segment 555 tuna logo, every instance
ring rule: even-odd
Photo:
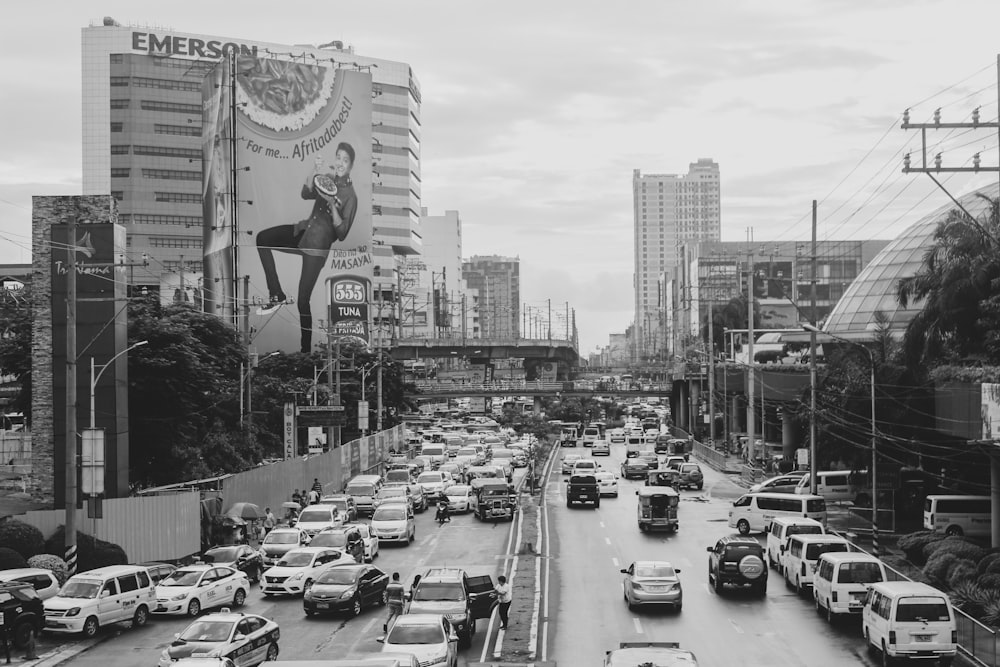
[[[332,337],[351,337],[359,339],[367,345],[370,339],[369,332],[369,321],[371,282],[367,277],[356,275],[338,275],[327,278],[328,312]]]

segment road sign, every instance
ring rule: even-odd
[[[345,406],[339,405],[334,405],[330,406],[298,406],[297,411],[298,427],[327,426],[342,426],[346,425],[346,415]]]

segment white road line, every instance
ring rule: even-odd
[[[617,557],[612,557],[612,562],[614,566],[614,567],[619,568],[620,566],[619,559],[618,561]]]
[[[633,621],[635,628],[636,633],[640,634],[644,634],[644,632],[640,619],[633,617]]]
[[[539,614],[542,590],[541,584],[542,569],[536,558],[536,567],[532,616],[529,634],[529,659],[534,660],[537,652],[538,636]],[[536,514],[536,551],[541,552],[542,536],[542,523]]]
[[[604,522],[599,522],[599,526],[602,528],[605,528],[605,526]]]
[[[605,541],[608,546],[612,545],[611,544],[611,542],[610,538],[606,537],[605,536]]]
[[[546,619],[542,627],[542,640],[541,661],[543,662],[547,661],[547,648],[548,628],[549,624]]]
[[[738,625],[736,621],[730,618],[729,621],[732,625],[735,631],[739,634],[744,634],[744,630]]]
[[[501,655],[502,651],[502,641],[506,632],[502,629],[498,628],[496,637],[496,641],[494,646],[493,657],[498,659]]]

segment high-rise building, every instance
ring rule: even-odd
[[[721,239],[720,182],[719,165],[709,158],[702,158],[689,165],[688,174],[643,174],[636,168],[633,173],[634,243],[634,334],[632,338],[632,360],[637,361],[653,358],[664,349],[657,343],[666,339],[662,332],[666,327],[666,295],[663,289],[663,275],[669,275],[680,262],[679,249],[682,244],[701,241],[717,241]]]
[[[499,256],[475,256],[463,262],[463,277],[469,289],[478,291],[478,312],[482,338],[517,338],[520,334],[520,292],[519,259]]]
[[[352,47],[337,41],[318,46],[289,45],[122,25],[107,17],[102,24],[82,29],[83,194],[113,194],[118,201],[121,222],[127,226],[130,284],[158,288],[164,273],[186,273],[191,281],[202,271],[202,82],[205,74],[233,49],[240,54],[370,71],[373,81],[372,119],[373,131],[373,200],[374,234],[375,283],[394,283],[395,256],[420,254],[422,245],[420,229],[420,87],[410,67],[404,63],[357,55]]]

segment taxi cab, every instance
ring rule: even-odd
[[[249,577],[244,573],[229,567],[209,564],[195,564],[179,568],[162,580],[156,587],[156,605],[152,610],[154,614],[161,614],[198,616],[203,609],[224,605],[243,606],[250,589]]]
[[[639,667],[651,665],[658,667],[696,667],[698,663],[694,653],[681,649],[678,642],[622,642],[617,650],[607,651],[604,663],[605,667]]]
[[[217,613],[209,614],[192,622],[164,649],[157,663],[158,667],[168,667],[185,658],[229,658],[238,667],[245,667],[258,665],[266,660],[274,660],[278,657],[280,632],[278,624],[261,616],[251,614],[233,613],[226,608]]]

